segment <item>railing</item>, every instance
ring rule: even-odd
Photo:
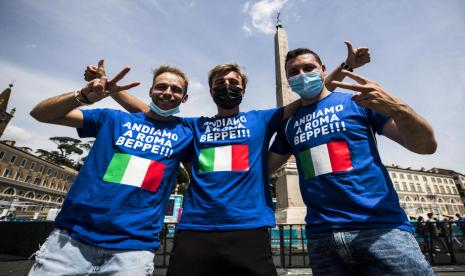
[[[415,236],[423,253],[428,261],[433,265],[465,264],[465,221],[463,222],[442,222],[412,223],[416,229]],[[278,225],[276,228],[270,229],[272,256],[276,267],[286,268],[311,267],[308,255],[307,242],[305,231],[305,225]],[[28,257],[38,249],[39,245],[43,243],[48,235],[54,227],[53,222],[0,222],[0,232],[2,238],[0,240],[0,254],[6,254],[18,256]],[[168,223],[164,225],[163,230],[160,235],[161,244],[156,253],[155,262],[156,267],[167,267],[173,247],[176,224]]]
[[[431,222],[421,223],[411,222],[416,229],[415,236],[423,253],[428,261],[433,265],[465,264],[465,221],[463,222]],[[276,267],[289,268],[307,267],[311,266],[308,254],[307,244],[307,240],[305,232],[305,225],[278,225],[276,228],[270,229],[272,256]],[[162,236],[162,243],[156,254],[155,265],[159,267],[165,267],[169,264],[169,260],[173,244],[175,232],[175,224],[165,224],[164,230]]]

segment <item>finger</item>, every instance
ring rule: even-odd
[[[354,91],[358,91],[364,93],[371,91],[372,89],[359,84],[353,83],[348,83],[336,81],[332,81],[331,84],[335,85],[334,86],[342,88],[347,89]]]
[[[110,82],[110,83],[115,84],[120,81],[120,80],[124,78],[124,76],[131,70],[129,69],[131,68],[127,67],[125,68],[116,75]]]
[[[129,84],[118,86],[117,86],[115,90],[116,90],[116,92],[122,91],[124,90],[128,90],[141,84],[139,83],[141,82],[134,82]]]
[[[360,56],[364,54],[369,52],[369,48],[365,47],[359,47],[361,48],[357,48],[357,56]]]
[[[104,64],[104,60],[102,59],[98,61],[97,71],[96,72],[99,78],[100,77],[107,75],[105,73]]]
[[[348,56],[350,56],[353,52],[354,54],[354,51],[351,41],[345,41],[344,43],[346,44],[348,52]]]
[[[371,58],[369,57],[364,57],[362,58],[358,58],[357,61],[358,64],[363,64],[367,63],[371,61]]]
[[[94,65],[89,65],[86,67],[86,71],[88,71],[96,73],[97,71],[97,67]]]
[[[363,77],[352,72],[346,70],[342,70],[342,73],[354,80],[361,84],[365,84],[369,82],[371,81]]]
[[[93,91],[99,94],[102,94],[104,90],[106,82],[106,77],[103,77],[95,81],[93,88]]]
[[[84,78],[86,81],[90,81],[98,77],[97,76],[95,73],[94,73],[86,71],[84,74]]]

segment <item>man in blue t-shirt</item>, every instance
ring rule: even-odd
[[[222,64],[214,67],[209,73],[208,81],[212,98],[217,106],[218,112],[214,117],[184,118],[182,122],[192,130],[194,142],[194,152],[189,170],[191,181],[185,199],[185,204],[181,218],[177,226],[175,245],[168,269],[167,275],[189,275],[193,276],[218,275],[277,275],[271,255],[268,227],[275,227],[275,219],[269,183],[268,150],[271,138],[283,121],[296,111],[300,105],[300,100],[282,108],[265,110],[240,111],[240,104],[245,93],[247,78],[242,69],[236,64]],[[349,48],[348,54],[355,60],[354,66],[360,66],[370,61],[368,48]],[[143,110],[144,105],[134,97],[130,96],[122,104],[130,109]],[[330,78],[341,80],[343,76],[338,68]]]
[[[124,85],[117,84],[128,72],[130,68],[126,68],[110,81],[105,77],[102,59],[97,69],[99,76],[88,83],[84,88],[47,99],[38,104],[31,112],[32,116],[42,122],[64,125],[77,128],[80,137],[96,137],[95,142],[83,166],[68,193],[61,210],[56,219],[56,227],[36,255],[36,261],[28,275],[95,275],[152,275],[154,254],[160,243],[158,235],[163,226],[164,213],[176,178],[176,172],[180,162],[188,158],[192,140],[192,133],[189,128],[182,125],[179,118],[172,116],[179,111],[179,105],[187,99],[188,80],[184,73],[175,67],[161,66],[154,72],[153,83],[149,93],[151,100],[149,107],[145,112],[131,114],[111,109],[77,109],[83,105],[90,105],[110,95],[120,102],[122,96],[119,92],[136,86],[140,83]]]
[[[305,47],[289,51],[286,58],[286,73],[292,90],[301,96],[302,107],[286,121],[271,148],[270,159],[270,171],[274,172],[292,153],[296,159],[302,197],[307,206],[306,229],[313,275],[357,275],[361,274],[376,275],[388,274],[403,275],[434,275],[413,236],[413,229],[399,203],[398,197],[387,172],[381,161],[376,145],[375,133],[381,134],[397,142],[413,152],[430,155],[437,149],[432,127],[407,105],[375,83],[350,71],[342,72],[358,83],[354,84],[334,81],[333,86],[354,90],[355,94],[329,92],[323,84],[325,77],[325,68],[317,54]]]

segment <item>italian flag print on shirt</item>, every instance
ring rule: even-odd
[[[200,149],[199,164],[199,171],[202,172],[230,171],[247,171],[249,168],[248,145],[229,145],[225,146],[213,147]]]
[[[305,178],[306,179],[324,174],[335,172],[346,171],[352,169],[352,162],[347,142],[345,141],[334,141],[336,142],[331,142],[307,149],[299,153],[299,157]]]
[[[166,165],[160,162],[135,156],[129,154],[119,153],[115,153],[107,169],[103,178],[104,182],[109,182],[130,185],[154,192],[156,192],[162,180]]]

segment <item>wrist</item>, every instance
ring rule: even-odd
[[[353,72],[354,67],[350,66],[347,62],[347,61],[343,62],[342,62],[340,66],[342,68],[340,69],[346,70],[352,72]]]
[[[73,96],[74,96],[75,101],[81,106],[88,105],[90,105],[94,102],[92,102],[83,94],[82,89],[80,89],[75,91]]]

